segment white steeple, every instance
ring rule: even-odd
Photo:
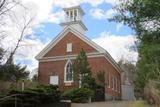
[[[64,22],[61,23],[60,25],[61,25],[63,29],[67,26],[71,26],[77,30],[78,31],[82,33],[82,34],[86,33],[84,32],[88,30],[87,29],[85,25],[83,24],[82,19],[84,14],[85,14],[81,7],[79,6],[74,6],[76,7],[65,8],[63,9],[65,13],[65,18]]]

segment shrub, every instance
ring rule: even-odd
[[[42,102],[46,103],[51,102],[58,102],[60,98],[60,90],[59,92],[58,86],[52,85],[40,85],[38,88],[40,92],[42,95]],[[41,92],[42,90],[42,94]]]
[[[146,85],[144,91],[145,96],[149,104],[155,104],[159,106],[160,104],[160,90],[159,85],[160,87],[160,82],[155,81],[151,81],[151,79]]]
[[[76,90],[72,99],[73,102],[77,102],[78,103],[82,102],[83,103],[88,102],[89,98],[91,98],[93,95],[94,94],[93,91],[87,88],[80,88]]]
[[[64,91],[61,96],[63,98],[61,99],[69,100],[70,99],[71,100],[74,96],[74,94],[77,89],[70,89],[65,91]]]
[[[60,96],[60,92],[58,88],[58,86],[48,85],[41,85],[36,88],[34,89],[26,89],[23,91],[17,89],[15,90],[11,90],[9,94],[9,95],[18,94],[20,95],[18,97],[17,95],[18,106],[29,107],[34,107],[38,105],[48,104],[56,102],[59,102]],[[3,104],[4,107],[8,107],[8,104],[12,105],[13,107],[14,103],[14,98],[13,100],[9,100]]]
[[[105,89],[104,85],[100,84],[97,84],[94,90],[92,91],[94,91],[94,95],[92,99],[92,101],[105,101]]]
[[[87,88],[80,88],[78,89],[73,89],[65,91],[62,95],[63,98],[67,98],[71,100],[73,102],[80,103],[84,103],[89,101],[89,97],[90,99],[94,94],[95,93],[91,90]]]

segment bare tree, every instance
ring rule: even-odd
[[[27,14],[25,10],[25,13],[23,17],[23,23],[19,24],[17,21],[19,20],[15,21],[17,25],[17,29],[19,30],[20,34],[17,42],[15,46],[12,51],[11,51],[9,56],[6,62],[6,64],[11,64],[13,62],[13,58],[16,53],[17,50],[20,46],[20,42],[22,42],[24,38],[24,37],[26,34],[28,30],[28,29],[32,28],[32,22],[33,22],[35,17],[34,16],[29,18],[27,21]]]
[[[20,33],[18,34],[20,35],[16,35],[19,37],[17,42],[14,48],[9,52],[11,54],[9,54],[7,59],[6,64],[11,64],[13,60],[13,58],[16,52],[20,45],[20,42],[22,42],[24,37],[25,36],[28,29],[32,27],[31,25],[32,21],[33,23],[34,17],[30,17],[28,20],[27,17],[28,19],[27,15],[27,11],[26,13],[27,8],[21,4],[20,0],[0,0],[0,27],[6,26],[4,25],[6,24],[4,20],[4,19],[9,16],[15,24]],[[23,23],[19,23],[19,19],[15,16],[17,16],[15,12],[14,14],[14,11],[12,11],[15,7],[19,6],[23,7],[24,11],[25,15],[24,13],[23,19]],[[0,41],[7,36],[7,32],[0,29]]]
[[[17,6],[18,5],[20,5],[20,1],[18,0],[0,0],[0,27],[2,27],[6,24],[4,20],[5,18],[6,20],[7,15],[8,17],[13,8]],[[1,44],[1,40],[5,38],[7,36],[5,31],[1,29],[0,30],[0,42]]]
[[[1,18],[14,8],[14,7],[19,4],[21,3],[17,0],[0,0],[0,16]]]
[[[14,13],[13,9],[17,6],[18,6],[18,5],[23,7],[23,5],[22,5],[20,0],[0,0],[0,27],[2,27],[6,25],[7,24],[5,20],[9,17],[10,17],[10,14]],[[3,40],[7,35],[7,32],[3,31],[5,30],[0,29],[0,44],[2,39]]]
[[[3,22],[3,18],[7,13],[8,11],[9,13],[9,9],[10,11],[13,7],[12,5],[11,7],[9,6],[11,2],[8,1],[10,0],[0,0],[0,25],[1,27],[4,23]],[[0,61],[2,61],[3,57],[4,51],[2,47],[0,47]],[[5,32],[2,30],[0,30],[0,41],[5,37]],[[2,42],[0,42],[0,43],[1,43]]]

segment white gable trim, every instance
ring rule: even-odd
[[[67,33],[71,32],[72,33],[79,38],[91,46],[99,52],[101,53],[105,53],[106,51],[106,50],[99,46],[84,35],[79,32],[70,26],[67,26],[60,34],[59,33],[57,37],[54,37],[56,38],[52,40],[41,52],[35,57],[37,60],[42,59],[44,55],[48,52],[49,52],[49,50],[53,48],[64,36],[66,36]]]

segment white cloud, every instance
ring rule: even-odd
[[[109,3],[107,4],[115,5],[119,3],[119,0],[53,0],[53,4],[56,6],[62,7],[62,8],[66,7],[75,6],[79,5],[83,3],[87,3],[94,7],[95,7],[103,3]]]
[[[91,9],[90,12],[91,16],[94,18],[99,20],[111,18],[116,14],[116,11],[112,10],[114,9],[110,9],[106,11],[105,11],[99,8],[94,8],[96,9]]]
[[[132,35],[125,36],[121,36],[113,35],[107,32],[103,32],[99,35],[101,36],[92,40],[101,46],[108,51],[115,60],[118,61],[122,58],[124,58],[126,60],[136,62],[137,60],[138,54],[136,50],[134,48],[135,44],[135,40],[136,40],[134,36]]]
[[[30,18],[34,17],[34,19],[30,24],[30,26],[24,33],[23,41],[21,43],[20,41],[20,46],[16,52],[15,57],[14,55],[14,60],[17,61],[17,60],[21,62],[24,64],[26,64],[22,62],[28,61],[32,61],[30,62],[32,63],[28,64],[28,69],[31,70],[35,68],[38,64],[34,57],[38,54],[38,53],[46,44],[41,41],[37,35],[34,35],[34,32],[35,33],[33,29],[38,27],[39,28],[43,27],[43,25],[42,23],[48,22],[50,17],[50,15],[54,14],[56,13],[52,13],[53,3],[53,1],[51,0],[45,0],[47,1],[41,0],[43,1],[35,0],[23,0],[24,7],[26,7],[26,11],[23,7],[19,6],[17,6],[11,11],[14,11],[14,13],[10,15],[12,17],[5,17],[5,19],[3,20],[6,24],[2,26],[0,26],[0,30],[5,31],[6,35],[7,35],[1,42],[1,46],[5,49],[7,50],[8,54],[15,48],[17,42],[20,37],[20,34],[22,30],[24,23],[30,19]],[[55,17],[59,18],[57,16],[57,15]],[[56,14],[58,14],[57,12]],[[57,19],[56,21],[58,21]],[[47,41],[47,38],[46,39]]]
[[[15,56],[15,60],[21,61],[23,65],[24,64],[25,66],[25,63],[22,62],[29,61],[32,63],[28,65],[28,67],[30,71],[36,68],[38,63],[39,62],[35,60],[35,56],[45,47],[48,42],[44,43],[38,39],[33,39],[35,40],[29,39],[24,39],[23,41],[25,42],[21,42],[20,47],[19,47]]]
[[[90,13],[93,17],[93,18],[98,19],[100,20],[105,18],[104,11],[101,9],[92,9],[91,8]]]
[[[118,5],[120,2],[120,0],[105,0],[106,3],[113,5]]]
[[[91,5],[91,6],[95,6],[93,7],[100,5],[101,4],[106,0],[68,0],[70,1],[66,0],[53,0],[54,2],[52,3],[56,6],[64,8],[64,7],[68,7],[75,6],[79,5],[83,3],[87,3]]]
[[[52,13],[48,18],[48,22],[54,23],[58,24],[64,20],[64,12],[62,11],[60,12]]]
[[[53,0],[53,2],[54,6],[61,7],[61,8],[74,6],[78,5],[83,1],[79,0],[68,0],[70,1],[66,0]]]
[[[54,0],[22,0],[22,1],[24,5],[29,11],[31,13],[34,15],[36,14],[36,19],[37,23],[41,23],[42,22],[47,21],[48,18],[52,12],[53,6],[54,6],[53,3]]]
[[[30,71],[36,67],[37,67],[38,62],[36,61],[34,57],[35,57],[46,44],[47,43],[44,43],[39,39],[38,38],[36,35],[33,35],[34,31],[31,30],[33,29],[29,29],[24,33],[26,34],[23,38],[23,39],[20,43],[18,50],[17,49],[16,53],[14,57],[14,60],[17,61],[17,60],[22,62],[22,65],[25,65],[24,61],[31,61],[31,64],[28,64],[28,68]],[[7,55],[14,49],[16,45],[19,38],[20,38],[20,33],[22,33],[18,30],[21,30],[15,26],[14,23],[10,23],[9,25],[4,27],[5,33],[6,31],[8,36],[4,38],[1,42],[2,47],[7,50],[8,54]]]
[[[103,3],[105,1],[103,0],[83,0],[83,3],[88,3],[95,7],[96,6],[97,6]]]

